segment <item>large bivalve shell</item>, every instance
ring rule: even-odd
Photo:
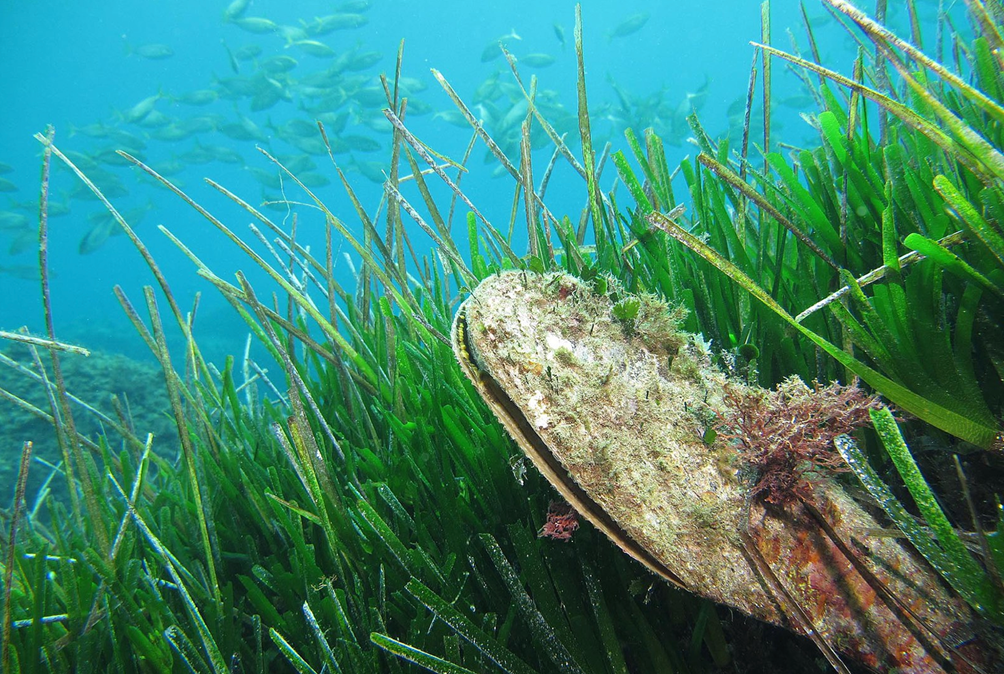
[[[766,621],[803,633],[813,629],[828,644],[870,666],[907,672],[939,671],[946,656],[930,644],[964,631],[971,619],[967,606],[949,593],[925,563],[893,537],[875,535],[881,525],[836,483],[821,479],[812,499],[832,530],[827,533],[801,503],[775,509],[750,498],[748,480],[740,478],[741,461],[734,447],[721,439],[706,444],[706,432],[724,410],[725,377],[712,363],[703,339],[679,331],[668,307],[653,297],[601,294],[590,284],[568,275],[507,271],[486,278],[459,308],[451,335],[460,366],[525,454],[573,507],[628,554],[673,584]],[[852,546],[873,577],[866,578],[833,540],[833,534]],[[875,587],[876,579],[903,603],[899,607]],[[903,619],[905,605],[925,627]],[[618,302],[638,311],[615,311]],[[804,620],[792,620],[792,603]]]

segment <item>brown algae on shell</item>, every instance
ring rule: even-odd
[[[593,285],[569,275],[507,271],[486,278],[458,310],[452,333],[453,345],[462,369],[523,451],[571,505],[626,552],[673,584],[761,619],[802,632],[814,631],[837,649],[871,666],[909,671],[938,671],[938,661],[948,657],[930,644],[970,622],[968,608],[943,588],[936,574],[892,537],[867,537],[881,526],[835,483],[822,479],[813,490],[813,507],[827,519],[829,534],[801,502],[771,509],[749,496],[749,480],[741,479],[739,454],[728,441],[704,442],[706,432],[724,412],[725,375],[712,365],[707,346],[700,337],[680,331],[667,304],[653,297],[595,293]],[[886,599],[843,553],[832,536],[852,543],[867,561],[868,572],[919,617],[921,628],[902,621],[903,608]],[[810,622],[794,620],[743,541],[747,537],[783,591]]]

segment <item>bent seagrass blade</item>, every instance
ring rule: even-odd
[[[458,310],[452,330],[453,347],[463,371],[525,454],[573,507],[630,555],[667,580],[697,594],[737,608],[754,617],[800,631],[816,631],[840,650],[872,666],[896,667],[903,671],[937,671],[943,655],[929,653],[931,641],[969,624],[968,608],[942,588],[938,576],[893,538],[866,538],[881,526],[835,483],[822,481],[813,497],[839,537],[857,543],[869,560],[871,573],[921,616],[925,629],[904,624],[897,606],[889,606],[805,510],[796,506],[779,512],[750,501],[735,449],[721,440],[707,446],[703,435],[723,409],[724,375],[713,366],[703,339],[678,331],[666,305],[652,297],[619,295],[617,301],[637,303],[637,312],[615,312],[615,300],[573,276],[509,271],[486,278]],[[793,624],[750,557],[743,540],[746,531],[773,575],[811,623]]]

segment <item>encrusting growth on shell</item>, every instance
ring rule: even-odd
[[[866,395],[857,387],[834,384],[823,386],[816,382],[812,389],[796,377],[790,377],[773,391],[731,382],[725,386],[723,417],[719,425],[720,435],[723,440],[734,442],[743,461],[754,471],[755,481],[749,495],[775,505],[784,505],[801,498],[810,498],[815,479],[828,473],[848,471],[843,460],[834,448],[833,439],[869,424],[868,410],[879,405],[877,398]]]

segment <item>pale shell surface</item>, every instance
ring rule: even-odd
[[[771,510],[749,498],[749,481],[737,452],[728,442],[703,440],[722,410],[725,375],[712,364],[707,343],[678,329],[677,314],[656,297],[625,294],[612,281],[602,294],[593,285],[566,274],[507,271],[486,278],[459,308],[451,335],[460,366],[523,451],[571,505],[626,552],[671,583],[759,618],[804,632],[751,559],[741,534],[746,533],[791,599],[803,609],[816,632],[867,664],[918,672],[934,665],[923,647],[876,592],[802,509]],[[881,526],[834,482],[822,481],[815,499],[839,536],[861,542],[881,581],[917,611],[934,631],[944,635],[969,621],[967,608],[945,591],[936,575],[892,537],[865,538],[865,533]]]

